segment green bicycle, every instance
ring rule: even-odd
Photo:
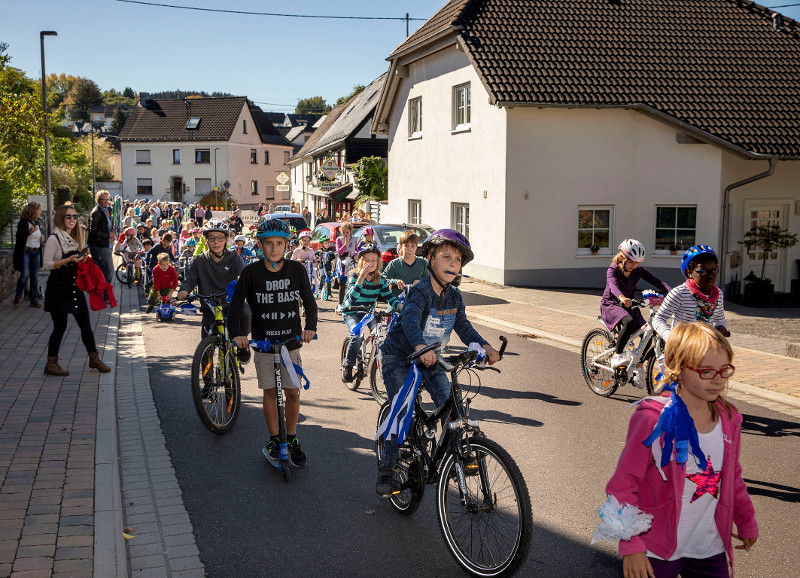
[[[201,341],[195,351],[192,363],[191,376],[192,398],[201,421],[207,429],[216,434],[221,435],[231,431],[240,413],[241,393],[239,374],[243,370],[237,354],[237,349],[229,337],[223,307],[226,301],[227,293],[210,295],[192,294],[187,299],[187,303],[200,298],[214,311],[214,321],[209,331],[209,335]]]

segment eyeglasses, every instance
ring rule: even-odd
[[[76,214],[68,214],[64,216],[65,219],[69,219],[74,220],[78,219],[80,217]]]
[[[718,268],[713,268],[715,269],[698,269],[692,272],[697,274],[702,277],[709,276],[715,276],[717,275],[719,270]]]
[[[209,242],[225,242],[227,238],[223,237],[208,237],[207,240]]]
[[[712,380],[718,375],[723,378],[729,378],[733,376],[735,372],[735,366],[729,364],[718,370],[712,369],[710,368],[698,369],[686,366],[686,368],[695,372],[704,380]]]
[[[110,197],[101,197],[100,200],[107,201],[111,200],[110,199]]]

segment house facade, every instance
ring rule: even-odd
[[[713,36],[698,42],[694,8],[677,1],[664,6],[636,0],[623,6],[608,4],[591,11],[576,1],[566,22],[561,8],[543,6],[517,15],[514,2],[451,1],[391,54],[389,76],[372,128],[389,137],[389,200],[381,219],[456,228],[469,236],[476,256],[466,272],[492,282],[523,286],[603,287],[608,265],[622,239],[637,238],[648,248],[646,267],[672,285],[682,282],[679,267],[682,254],[691,244],[708,243],[724,255],[719,283],[735,294],[751,269],[760,274],[760,255],[737,244],[753,225],[776,223],[798,233],[800,226],[800,112],[800,71],[789,72],[793,82],[771,81],[757,68],[724,63],[729,56],[723,53],[711,74],[703,50],[721,39]],[[771,60],[779,66],[800,56],[800,27],[784,19],[777,28],[770,12],[720,0],[702,16],[710,23],[731,22],[755,62]],[[797,286],[800,246],[768,255],[766,275],[780,292]],[[688,23],[679,32],[665,23],[671,18],[686,18]],[[674,60],[660,48],[680,46]],[[597,49],[600,41],[618,52],[610,55]],[[732,86],[751,86],[750,93],[733,90]],[[517,22],[510,33],[503,22]]]
[[[255,208],[261,203],[278,203],[290,199],[291,188],[279,179],[282,173],[288,174],[292,147],[265,118],[262,111],[242,97],[149,100],[136,106],[120,135],[122,167],[123,195],[126,199],[147,199],[196,202],[216,189],[220,194],[225,193],[243,209]]]

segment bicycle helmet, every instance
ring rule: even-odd
[[[618,250],[624,254],[626,258],[638,263],[643,262],[646,256],[646,252],[644,246],[638,241],[634,239],[626,239],[619,245]]]
[[[289,226],[284,222],[279,219],[265,219],[258,224],[256,237],[259,239],[263,239],[273,237],[280,237],[287,239],[291,237],[291,232]]]
[[[147,229],[147,226],[145,222],[141,222],[136,225],[137,229],[139,228],[143,228]]]
[[[371,243],[366,243],[360,246],[357,253],[357,259],[367,254],[372,253],[376,254],[380,259],[380,251],[377,246]]]
[[[375,233],[374,228],[370,226],[366,226],[364,230],[364,235],[374,235]]]
[[[203,235],[206,236],[212,232],[219,232],[224,234],[227,236],[229,231],[229,227],[223,222],[220,219],[212,218],[204,225],[203,230]]]
[[[136,230],[134,227],[130,226],[124,230],[124,234],[128,236],[131,236],[136,234]]]
[[[243,235],[242,236],[241,234],[234,237],[234,242],[236,242],[241,241],[246,243],[247,242],[247,238]]]
[[[193,238],[189,238],[185,243],[186,246],[189,247],[195,247],[197,243],[197,241]]]
[[[192,234],[197,233],[202,233],[202,229],[198,227],[196,227],[191,230],[191,232]]]
[[[471,249],[470,243],[466,237],[460,233],[452,229],[440,229],[431,234],[425,241],[422,246],[424,255],[427,257],[438,247],[444,244],[450,244],[455,246],[462,252],[462,266],[464,266],[474,259],[474,254]]]
[[[702,256],[708,256],[713,258],[718,263],[718,256],[712,247],[708,245],[696,245],[689,248],[683,255],[680,267],[681,271],[685,278],[690,277],[687,273],[689,267],[692,261]]]
[[[310,239],[312,235],[311,236],[311,231],[307,230],[304,230],[300,232],[298,238],[303,239],[301,238],[306,237]]]

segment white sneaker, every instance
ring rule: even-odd
[[[616,354],[611,358],[610,362],[610,366],[614,369],[618,368],[624,365],[628,365],[629,361],[628,356],[624,353],[619,353],[621,354]]]
[[[633,373],[632,380],[632,384],[636,387],[640,389],[644,389],[645,385],[643,371],[639,369],[635,369]]]

